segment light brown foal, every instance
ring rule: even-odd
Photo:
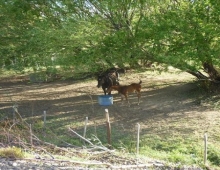
[[[140,95],[141,87],[141,83],[142,83],[141,79],[139,83],[133,83],[129,85],[115,85],[108,88],[107,93],[113,90],[115,90],[122,95],[122,102],[123,100],[123,96],[125,96],[125,99],[127,100],[129,107],[130,105],[130,103],[128,99],[128,93],[136,92],[138,97],[138,106],[140,102],[141,93]]]

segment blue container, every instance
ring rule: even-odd
[[[98,96],[98,101],[99,105],[106,106],[112,105],[113,103],[113,96],[111,95],[100,95],[102,96]]]

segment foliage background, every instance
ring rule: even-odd
[[[1,59],[0,64],[3,68],[12,69],[21,71],[28,67],[35,70],[38,70],[43,67],[49,67],[54,64],[61,66],[63,68],[94,72],[103,68],[115,66],[137,68],[141,66],[147,66],[154,62],[170,65],[185,71],[189,70],[196,71],[202,68],[204,62],[212,63],[218,67],[219,63],[219,16],[220,7],[218,0],[186,1],[166,0],[162,2],[159,1],[135,0],[123,0],[117,3],[113,0],[107,1],[81,0],[73,1],[68,0],[62,1],[45,1],[10,0],[10,1],[0,1],[0,19],[1,23],[0,32],[1,33],[0,50]],[[51,58],[56,59],[52,63]]]

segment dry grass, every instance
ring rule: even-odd
[[[8,158],[12,158],[19,159],[24,158],[24,153],[21,148],[15,147],[9,147],[5,148],[0,148],[0,157]]]

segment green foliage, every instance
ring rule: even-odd
[[[42,67],[49,67],[52,65],[51,58],[55,56],[56,60],[53,64],[72,70],[80,69],[94,72],[102,68],[111,67],[115,65],[122,67],[128,65],[132,67],[139,67],[140,64],[146,64],[148,61],[162,63],[173,66],[182,70],[197,70],[201,68],[204,61],[211,61],[217,65],[220,64],[218,56],[220,52],[218,47],[219,41],[219,29],[217,29],[220,22],[219,17],[220,6],[218,0],[192,1],[183,1],[179,2],[173,1],[121,1],[116,3],[112,0],[104,1],[86,1],[82,0],[78,1],[41,1],[13,0],[9,3],[2,1],[0,4],[0,19],[2,26],[0,29],[0,54],[1,56],[0,65],[6,68],[21,71],[27,67],[36,70]]]
[[[183,70],[192,69],[198,70],[201,66],[202,62],[209,60],[214,60],[219,52],[217,46],[213,45],[218,42],[218,38],[219,30],[215,30],[218,24],[212,20],[207,20],[208,15],[212,15],[211,10],[209,14],[204,10],[207,8],[207,4],[204,4],[200,1],[195,1],[194,3],[190,2],[180,2],[176,7],[173,3],[173,8],[169,8],[168,4],[166,9],[164,8],[162,14],[161,12],[155,13],[155,22],[151,25],[156,33],[153,38],[153,48],[152,50],[155,54],[155,58],[159,62],[163,62],[174,66]],[[203,11],[202,12],[197,8],[202,7]],[[215,6],[210,7],[215,9]],[[204,14],[207,17],[203,17]]]

